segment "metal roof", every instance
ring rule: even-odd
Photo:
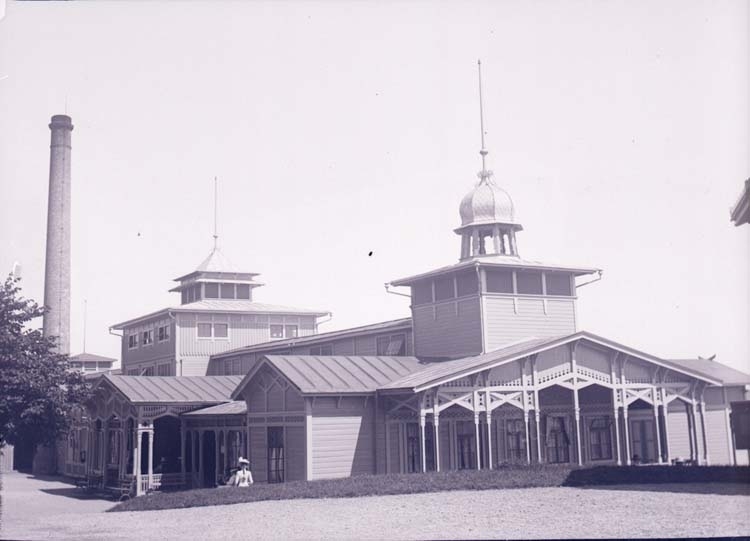
[[[305,315],[324,316],[331,312],[262,303],[247,300],[227,299],[205,299],[195,302],[173,307],[165,308],[145,315],[112,325],[110,329],[121,330],[140,321],[171,313],[184,312],[203,312],[249,314],[282,314],[293,315],[300,314]]]
[[[489,363],[496,364],[504,360],[527,355],[529,350],[536,348],[547,343],[557,341],[559,337],[553,338],[531,338],[481,355],[448,361],[440,361],[431,363],[421,371],[414,373],[383,386],[383,390],[421,387],[446,378],[457,379],[467,374],[476,372],[478,368],[484,369],[484,365]]]
[[[362,393],[371,393],[393,381],[423,369],[426,366],[415,357],[373,356],[333,356],[267,355],[248,373],[232,394],[232,398],[237,398],[260,368],[268,364],[285,376],[303,395]]]
[[[708,377],[720,380],[725,385],[746,385],[750,384],[750,374],[745,373],[710,359],[700,358],[695,359],[665,359],[666,363],[673,364],[682,369],[702,374]]]
[[[182,414],[182,416],[197,417],[213,415],[244,415],[247,411],[247,406],[245,400],[237,400],[199,409]]]
[[[117,359],[94,354],[83,352],[76,355],[70,356],[70,361],[79,362],[86,362],[113,363],[117,361]]]
[[[170,403],[200,403],[213,404],[230,401],[232,392],[242,380],[242,376],[129,376],[104,374],[98,384],[108,382],[132,403],[137,404]]]
[[[355,335],[373,334],[371,333],[410,329],[412,326],[412,318],[400,318],[402,319],[393,320],[335,331],[301,337],[275,340],[233,349],[217,354],[211,356],[212,360],[231,356],[241,353],[246,353],[267,351],[287,347],[294,347],[302,345],[309,345],[344,338]]]
[[[442,267],[423,273],[392,281],[390,285],[397,286],[409,285],[417,281],[439,275],[464,269],[471,268],[475,266],[505,268],[524,268],[542,270],[554,270],[571,272],[576,275],[582,275],[595,273],[601,271],[601,269],[585,267],[580,267],[563,265],[527,260],[514,256],[488,255],[473,259]]]
[[[381,390],[396,389],[408,389],[417,391],[482,371],[486,369],[568,343],[583,339],[599,345],[613,349],[634,357],[662,366],[718,386],[723,382],[712,374],[700,372],[692,367],[683,366],[634,349],[585,331],[580,331],[569,335],[547,338],[532,338],[517,342],[484,354],[450,361],[433,362],[429,367],[417,373],[392,382],[382,387]]]

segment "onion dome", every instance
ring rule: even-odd
[[[459,210],[461,218],[461,227],[485,224],[504,224],[513,225],[520,229],[520,225],[516,221],[514,204],[509,194],[503,189],[498,186],[487,175],[462,199]]]

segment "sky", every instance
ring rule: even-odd
[[[602,268],[603,280],[578,289],[579,327],[663,358],[716,355],[725,364],[750,372],[750,226],[734,227],[728,215],[750,173],[750,5],[745,1],[636,1],[341,2],[8,2],[0,27],[0,271],[5,275],[19,260],[25,297],[43,299],[50,116],[67,112],[72,118],[72,354],[83,348],[84,305],[87,301],[86,351],[119,358],[119,339],[108,332],[110,325],[178,303],[172,280],[193,270],[212,249],[214,177],[219,177],[218,230],[221,250],[240,270],[261,273],[257,301],[332,311],[334,319],[320,326],[320,332],[409,316],[409,299],[386,293],[383,283],[459,261],[458,202],[475,185],[481,164],[476,60],[482,58],[488,164],[497,182],[512,195],[524,231],[518,234],[518,250],[525,259]]]

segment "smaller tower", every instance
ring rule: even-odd
[[[479,181],[475,188],[464,197],[460,205],[461,226],[453,231],[462,237],[460,261],[485,256],[507,256],[518,257],[518,252],[515,233],[524,228],[516,221],[514,204],[509,194],[493,182],[493,172],[486,168],[486,158],[488,151],[485,146],[483,115],[482,82],[481,75],[481,61],[478,61],[481,146],[482,170],[478,173]]]

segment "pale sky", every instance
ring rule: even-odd
[[[604,268],[603,280],[579,290],[579,327],[661,357],[708,356],[750,372],[750,226],[734,227],[728,215],[750,173],[750,9],[747,1],[677,1],[353,2],[10,2],[0,26],[0,269],[5,276],[16,260],[22,262],[24,295],[42,301],[51,115],[67,112],[73,119],[72,353],[82,350],[84,298],[88,300],[87,351],[119,358],[119,339],[108,334],[108,326],[180,302],[170,280],[193,270],[212,248],[213,176],[219,176],[219,232],[222,251],[240,270],[262,273],[257,301],[333,311],[334,317],[320,332],[410,315],[406,298],[386,294],[383,283],[459,261],[458,202],[474,184],[480,167],[476,59],[483,61],[488,161],[498,183],[511,193],[524,229],[517,238],[522,258]]]

